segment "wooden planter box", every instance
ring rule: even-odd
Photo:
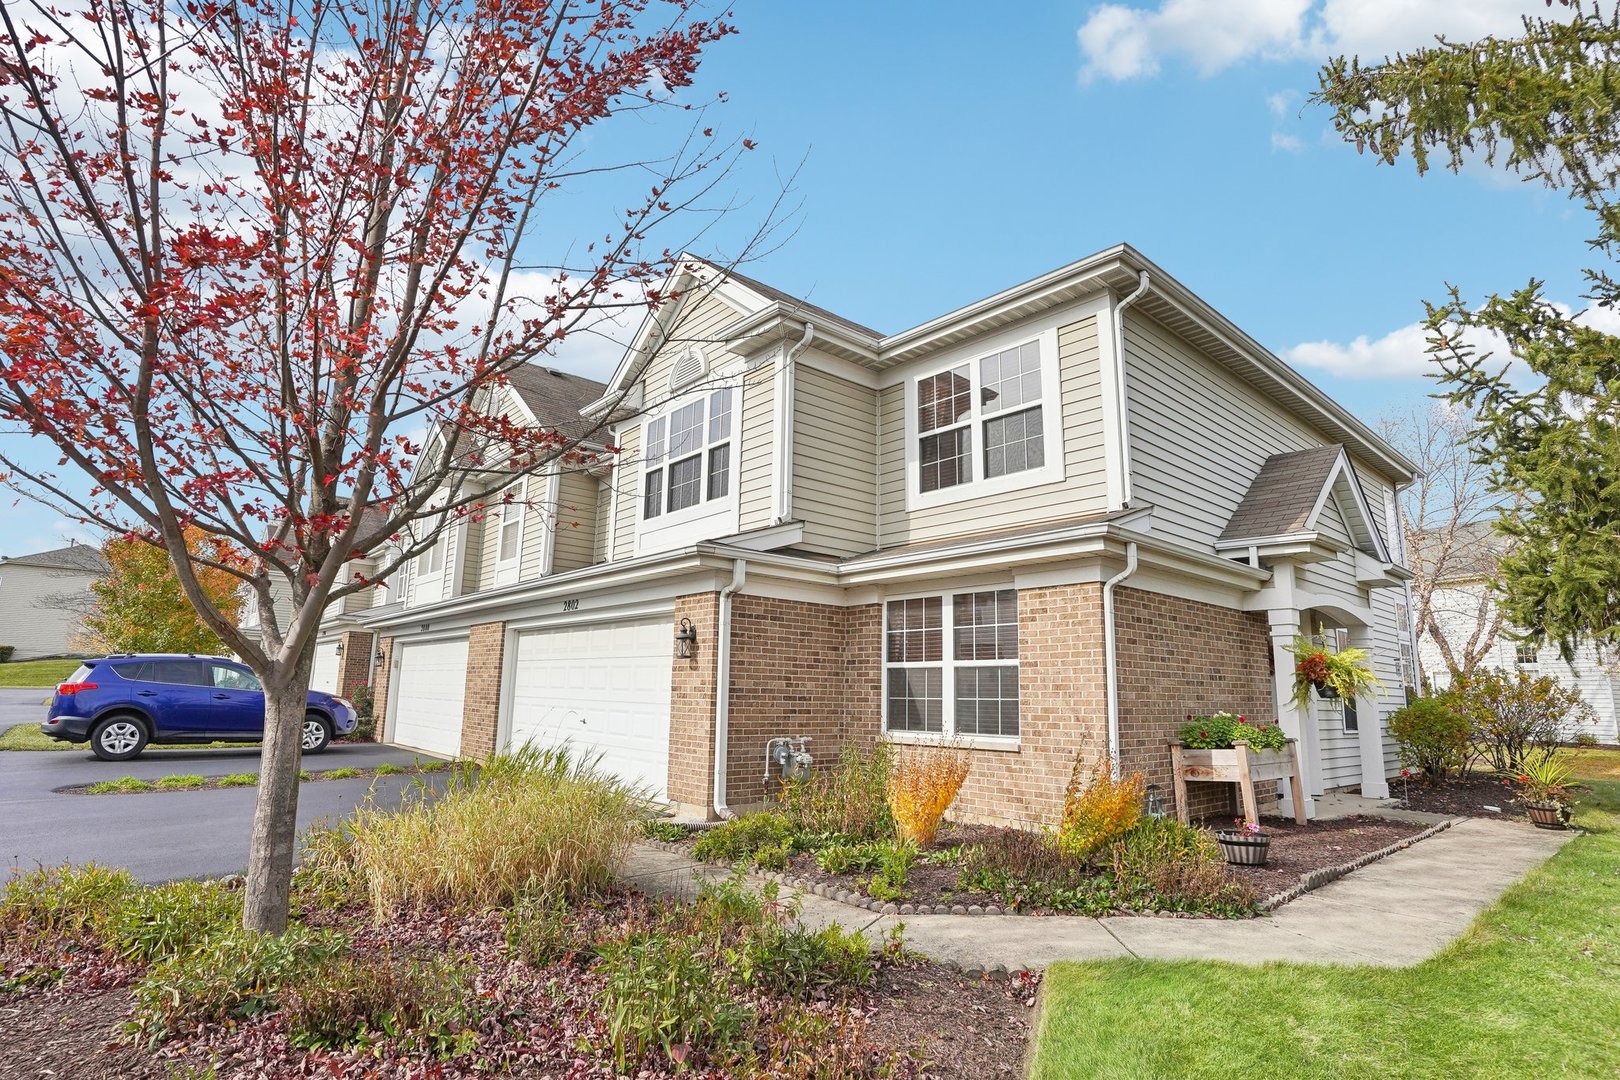
[[[1170,742],[1178,816],[1184,823],[1189,821],[1187,786],[1188,781],[1237,783],[1240,787],[1242,807],[1247,821],[1259,820],[1254,788],[1255,783],[1273,780],[1289,780],[1295,811],[1295,821],[1301,825],[1307,822],[1295,740],[1290,740],[1284,750],[1252,750],[1246,742],[1238,741],[1232,749],[1210,750],[1188,749],[1178,742]]]

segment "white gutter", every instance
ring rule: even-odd
[[[728,746],[729,726],[729,683],[731,648],[731,623],[732,597],[746,584],[747,562],[739,557],[733,563],[733,580],[720,591],[716,631],[716,687],[714,725],[713,800],[716,813],[723,821],[736,816],[727,803]]]
[[[1138,547],[1135,541],[1127,543],[1125,568],[1105,581],[1102,588],[1107,706],[1107,728],[1108,750],[1113,780],[1121,776],[1119,700],[1117,669],[1117,647],[1115,639],[1115,620],[1114,591],[1116,586],[1134,573],[1138,566]]]
[[[783,351],[776,378],[775,417],[776,502],[775,524],[783,524],[793,519],[793,421],[794,365],[797,358],[815,337],[815,326],[807,321],[800,341]]]
[[[1128,508],[1132,500],[1131,467],[1126,364],[1124,350],[1123,317],[1125,310],[1144,295],[1150,289],[1151,281],[1148,270],[1140,270],[1138,287],[1114,305],[1111,319],[1114,341],[1113,355],[1116,372],[1115,378],[1117,429],[1119,444],[1119,459],[1122,471],[1121,483],[1122,505]]]

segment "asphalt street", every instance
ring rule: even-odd
[[[224,775],[258,770],[258,747],[235,749],[149,750],[131,762],[102,762],[86,750],[48,751],[0,751],[0,863],[5,869],[88,862],[127,868],[144,882],[240,873],[245,867],[256,788],[248,788],[93,796],[61,793],[60,788],[129,776],[150,780],[173,774]],[[298,816],[300,830],[318,819],[347,814],[367,798],[393,805],[416,782],[409,774],[305,783],[301,787]],[[338,744],[323,753],[305,758],[304,768],[312,773],[342,767],[366,768],[389,762],[407,766],[427,755],[375,744]],[[0,729],[43,719],[45,690],[0,689]]]

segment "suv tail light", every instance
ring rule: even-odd
[[[82,691],[90,691],[98,688],[98,684],[87,682],[68,682],[57,685],[56,694],[62,696],[72,696]]]

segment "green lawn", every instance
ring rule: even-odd
[[[1429,962],[1405,970],[1279,965],[1254,968],[1211,962],[1108,962],[1056,965],[1049,971],[1031,1077],[1036,1080],[1085,1077],[1130,1080],[1248,1076],[1386,1080],[1520,1077],[1588,1078],[1620,1076],[1620,1041],[1612,1036],[1613,1019],[1620,1015],[1620,751],[1577,751],[1570,754],[1592,791],[1584,797],[1575,822],[1589,830],[1504,896],[1463,938]]]
[[[89,752],[89,746],[85,743],[76,744],[52,739],[41,732],[37,723],[23,723],[9,728],[0,733],[0,751],[41,751],[74,750]],[[151,744],[151,749],[211,749],[255,747],[261,744],[254,742],[221,742],[202,744]]]
[[[78,660],[45,660],[23,661],[0,664],[0,688],[39,688],[43,690],[50,690],[70,676],[81,665]]]

